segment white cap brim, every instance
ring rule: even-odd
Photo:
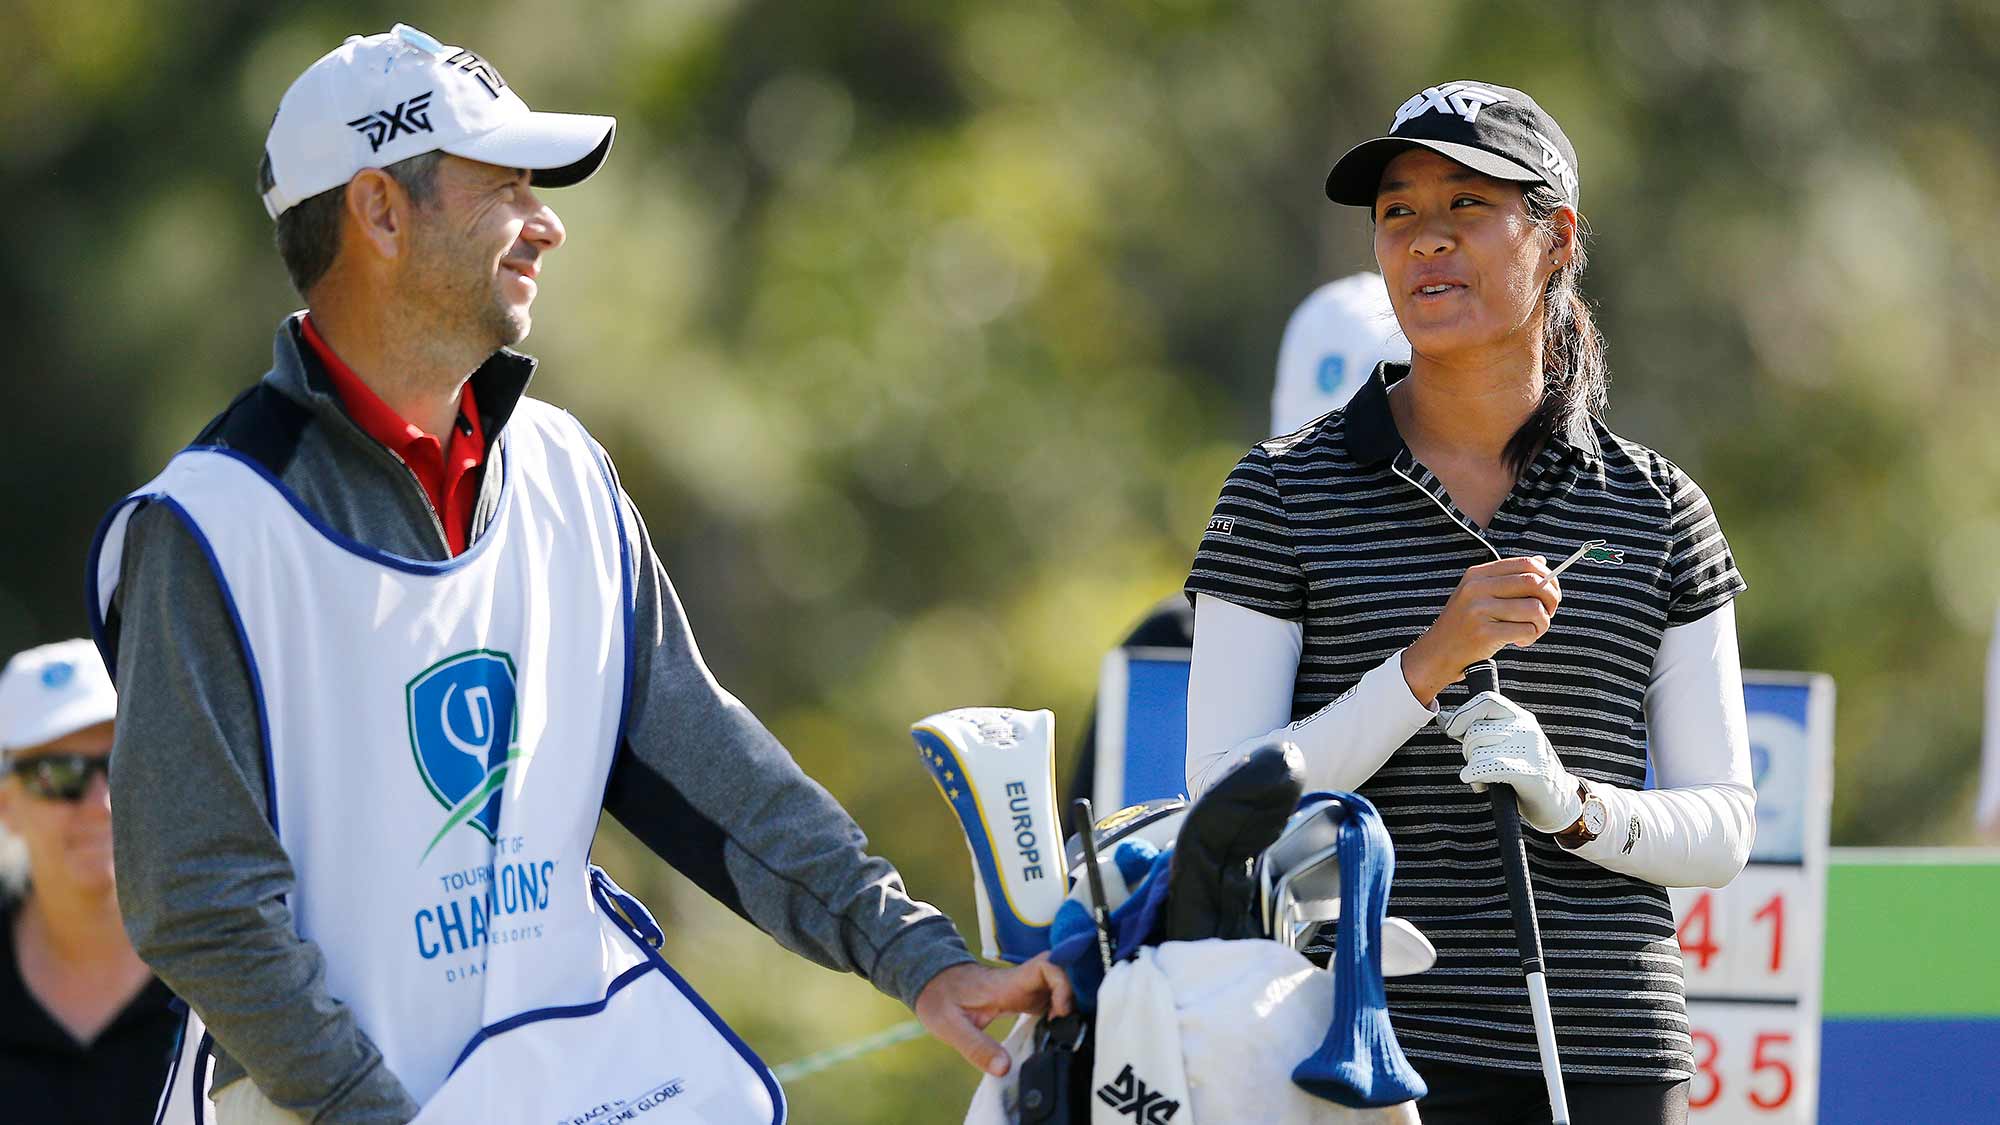
[[[115,720],[116,714],[116,694],[94,694],[70,700],[62,706],[40,714],[18,728],[7,732],[4,746],[0,746],[0,753],[10,754],[15,751],[40,746],[94,726]]]
[[[531,170],[533,183],[540,187],[564,187],[581,183],[595,173],[607,157],[615,137],[615,117],[545,112],[531,112],[479,135],[439,147],[448,154],[503,167]]]

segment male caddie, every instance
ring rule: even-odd
[[[270,130],[260,184],[286,267],[309,308],[279,326],[272,369],[108,518],[89,568],[99,639],[125,704],[114,755],[115,809],[118,889],[136,949],[205,1022],[221,1125],[249,1122],[525,1122],[765,1123],[783,1119],[783,1098],[767,1070],[660,958],[661,933],[645,911],[588,864],[599,810],[608,810],[661,856],[794,952],[868,978],[983,1069],[1005,1070],[1003,1053],[978,1029],[1000,1012],[1068,1007],[1066,984],[1044,960],[1003,971],[973,964],[948,918],[907,896],[892,865],[867,853],[859,828],[703,665],[677,597],[605,454],[572,416],[524,395],[535,361],[508,348],[527,336],[538,277],[565,231],[537,192],[586,180],[612,148],[612,118],[531,112],[489,61],[400,24],[391,33],[351,39],[309,67],[285,94]]]

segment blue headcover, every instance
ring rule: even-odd
[[[1335,976],[1333,1014],[1327,1035],[1319,1048],[1294,1069],[1293,1082],[1311,1094],[1351,1108],[1384,1107],[1423,1097],[1428,1089],[1401,1050],[1389,1021],[1383,975],[1381,942],[1394,866],[1393,845],[1375,807],[1357,793],[1330,795],[1347,813],[1339,825],[1336,843],[1340,875],[1341,912],[1337,925],[1337,947],[1329,967]],[[1312,794],[1301,805],[1329,795]]]
[[[1148,943],[1165,901],[1172,848],[1162,851],[1146,840],[1124,840],[1115,847],[1111,857],[1126,885],[1133,888],[1129,897],[1109,913],[1114,961],[1128,958],[1139,948]],[[1096,936],[1096,927],[1088,909],[1072,898],[1060,906],[1050,929],[1052,962],[1064,969],[1071,982],[1076,1003],[1086,1014],[1096,1011],[1096,999],[1105,974]]]

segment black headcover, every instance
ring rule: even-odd
[[[1254,859],[1276,840],[1305,789],[1304,761],[1297,747],[1290,742],[1270,742],[1247,754],[1193,803],[1180,829],[1171,862],[1162,941],[1264,938],[1253,868]]]

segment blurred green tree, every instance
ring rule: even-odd
[[[1144,606],[1178,585],[1223,474],[1262,429],[1279,327],[1314,282],[1368,265],[1366,222],[1320,197],[1326,164],[1423,84],[1470,75],[1531,89],[1577,141],[1596,244],[1587,284],[1614,350],[1613,426],[1674,456],[1708,488],[1752,586],[1739,608],[1747,666],[1826,670],[1840,683],[1837,843],[1947,843],[1964,836],[1977,751],[1982,657],[2000,592],[2000,380],[1995,380],[2000,108],[2000,10],[1987,3],[1441,3],[1171,0],[1151,3],[681,2],[353,4],[310,10],[229,0],[16,0],[1,48],[0,150],[14,267],[0,274],[14,439],[0,444],[0,497],[14,517],[0,564],[0,649],[81,632],[80,562],[97,518],[263,369],[271,326],[293,306],[251,183],[264,129],[287,82],[340,37],[406,19],[488,54],[537,107],[617,113],[621,140],[603,176],[552,196],[571,240],[550,262],[531,349],[545,360],[537,392],[576,411],[611,448],[685,599],[711,665],[857,817],[918,893],[970,921],[965,864],[950,818],[908,756],[907,723],[945,707],[991,703],[1054,708],[1074,739],[1102,652]],[[904,1015],[862,983],[800,963],[700,896],[610,826],[599,853],[671,923],[673,957],[766,1057],[777,1062],[874,1030]],[[955,1121],[976,1077],[942,1046],[912,1043],[794,1086],[794,1119],[818,1123]]]

